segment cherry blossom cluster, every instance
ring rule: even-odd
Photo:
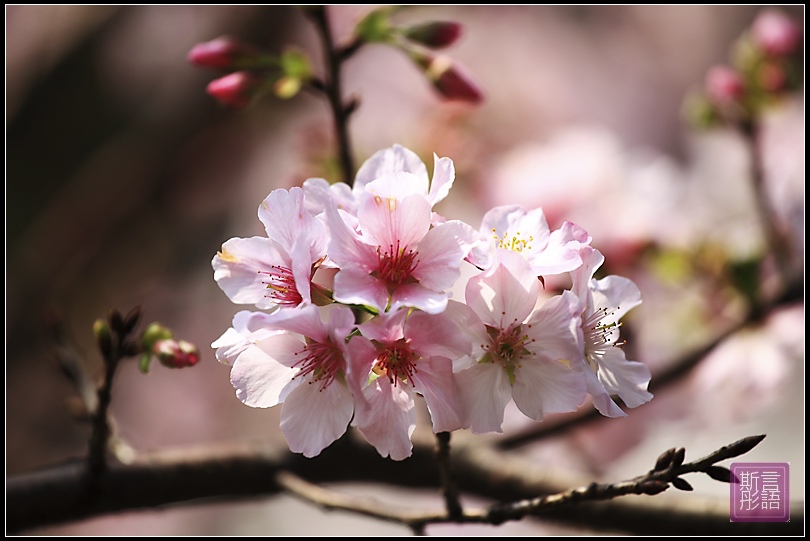
[[[230,378],[237,397],[249,407],[266,408],[282,404],[280,426],[291,450],[312,458],[354,426],[383,457],[401,460],[411,455],[418,401],[424,400],[435,433],[469,428],[474,433],[502,432],[505,409],[511,400],[526,417],[539,421],[547,414],[575,411],[590,397],[598,411],[613,418],[626,415],[614,400],[616,396],[631,409],[649,401],[650,372],[643,363],[627,360],[619,342],[620,319],[641,301],[640,291],[631,280],[618,276],[593,279],[604,259],[584,229],[570,222],[551,232],[542,210],[500,205],[486,212],[479,230],[459,220],[447,220],[432,209],[448,195],[456,177],[452,159],[435,156],[432,179],[421,159],[413,152],[399,145],[377,152],[362,165],[352,186],[310,178],[300,187],[273,190],[259,206],[258,214],[267,236],[229,239],[213,259],[214,279],[233,303],[255,306],[259,311],[239,311],[229,329],[212,344],[219,361],[230,366]],[[555,295],[545,291],[545,276],[567,275],[570,287]],[[452,291],[463,291],[463,299],[453,298]]]

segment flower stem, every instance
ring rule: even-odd
[[[463,515],[463,511],[456,485],[453,479],[450,461],[450,432],[441,432],[436,434],[438,444],[437,455],[442,491],[446,506],[448,518],[452,520],[459,520]]]
[[[766,251],[773,256],[780,278],[783,283],[790,280],[790,248],[784,234],[780,229],[777,223],[777,218],[770,200],[765,183],[765,176],[760,137],[760,127],[755,121],[743,123],[740,130],[748,146],[751,163],[751,176],[754,193],[754,198],[767,245]]]
[[[342,61],[348,56],[335,47],[325,6],[317,6],[304,10],[315,22],[321,38],[327,70],[327,74],[323,83],[323,87],[328,99],[333,118],[338,148],[338,158],[344,182],[352,185],[355,172],[348,127],[348,119],[355,107],[343,105],[340,72]]]

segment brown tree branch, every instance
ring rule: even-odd
[[[382,459],[370,445],[345,437],[314,459],[306,459],[283,450],[254,445],[221,448],[182,449],[144,454],[128,465],[111,462],[92,498],[85,498],[87,460],[77,460],[31,473],[7,478],[7,530],[11,533],[110,513],[216,500],[233,500],[242,497],[277,494],[281,490],[294,488],[290,477],[278,477],[284,471],[313,483],[364,482],[434,489],[439,486],[435,468],[435,451],[433,443],[415,442],[413,457],[401,462]],[[752,523],[744,525],[729,522],[728,501],[716,503],[710,510],[698,496],[692,494],[674,508],[671,501],[663,505],[655,503],[656,498],[626,499],[596,503],[589,501],[573,506],[547,503],[531,512],[546,519],[587,527],[641,534],[699,535],[766,534],[776,535],[801,533],[803,526],[803,508],[792,509],[792,523]],[[566,491],[566,480],[540,470],[529,461],[494,449],[479,437],[458,437],[451,452],[460,491],[503,502],[526,500]],[[447,523],[447,510],[405,517],[412,527],[433,523],[443,516]],[[493,506],[499,515],[487,515],[486,523],[502,517],[507,505]],[[474,511],[467,511],[461,521],[485,521]],[[379,513],[392,513],[390,506],[377,507]],[[367,500],[357,503],[360,510],[368,510]]]
[[[329,21],[326,6],[312,6],[303,10],[314,22],[319,34],[323,47],[324,61],[326,65],[327,74],[321,82],[322,88],[328,99],[329,104],[333,119],[338,149],[338,157],[342,173],[342,180],[350,185],[353,183],[355,170],[354,161],[348,127],[348,119],[355,107],[343,104],[341,73],[341,66],[346,56],[344,52],[335,46]]]

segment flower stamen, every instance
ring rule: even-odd
[[[292,365],[300,370],[292,377],[294,378],[312,375],[309,384],[322,381],[320,391],[322,391],[332,383],[342,373],[344,361],[341,352],[335,344],[329,342],[325,343],[313,342],[294,355],[302,357]]]
[[[381,351],[372,369],[374,373],[380,376],[386,376],[395,387],[399,382],[414,384],[413,375],[417,370],[415,363],[420,358],[411,351],[404,339],[399,341]]]
[[[278,304],[285,306],[298,306],[304,301],[296,286],[295,279],[290,269],[285,267],[275,265],[268,271],[257,271],[267,276],[267,281],[263,281],[269,291],[266,297],[268,297]]]

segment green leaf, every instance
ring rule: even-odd
[[[358,24],[355,29],[356,35],[364,41],[370,43],[383,43],[391,41],[395,32],[389,21],[390,9],[378,9],[370,13],[363,19]]]
[[[152,356],[150,352],[145,352],[140,356],[139,363],[139,367],[140,371],[144,374],[148,373],[151,361]]]
[[[300,81],[305,81],[312,77],[313,71],[308,56],[304,53],[296,49],[288,49],[283,52],[280,59],[280,63],[281,69],[285,77],[291,79],[297,79]]]

